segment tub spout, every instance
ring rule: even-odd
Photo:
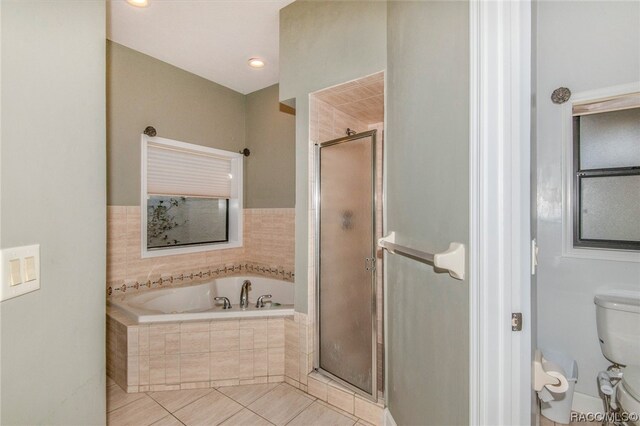
[[[226,297],[215,297],[214,300],[217,301],[223,301],[223,309],[231,309],[232,307],[232,306],[228,298]]]
[[[258,308],[262,308],[264,307],[264,303],[263,299],[270,298],[268,299],[272,298],[272,295],[268,294],[269,295],[263,295],[259,297],[258,296],[257,302],[255,307]]]
[[[251,283],[249,280],[245,280],[242,285],[240,296],[240,306],[242,309],[246,309],[249,305],[249,299],[248,294],[249,290],[251,287]]]

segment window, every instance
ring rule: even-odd
[[[593,248],[623,250],[640,250],[640,92],[596,101],[574,103],[572,108],[573,126],[573,246],[580,248]]]
[[[150,257],[197,252],[242,246],[242,155],[235,153],[161,138],[142,135],[142,202],[141,211],[142,257]]]

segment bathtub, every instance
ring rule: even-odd
[[[294,315],[294,283],[269,278],[253,276],[234,276],[214,279],[206,282],[180,287],[163,288],[112,297],[109,301],[109,305],[121,310],[138,323],[173,322],[200,320],[254,317],[262,317]],[[239,305],[241,286],[245,280],[251,281],[251,289],[249,293],[249,308],[241,309]],[[271,293],[272,299],[266,299],[264,308],[255,308],[257,297]],[[214,297],[227,297],[232,304],[232,309],[223,309],[223,303],[214,301]]]

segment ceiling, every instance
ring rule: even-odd
[[[279,10],[294,0],[149,0],[149,6],[145,8],[134,7],[122,0],[110,0],[108,6],[107,37],[111,40],[244,94],[250,93],[277,83],[279,79],[278,59],[279,29]],[[251,69],[246,63],[250,57],[260,57],[267,63],[263,69]]]

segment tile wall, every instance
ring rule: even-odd
[[[283,382],[285,373],[285,317],[253,318],[169,323],[137,324],[116,309],[107,309],[107,374],[127,393],[204,388],[248,384]]]
[[[240,273],[267,275],[290,281],[294,279],[294,228],[295,224],[294,209],[244,209],[244,246],[241,248],[218,250],[207,252],[142,259],[140,244],[140,206],[108,206],[107,243],[107,295],[120,293],[124,291],[138,291],[165,285],[178,285],[189,282],[195,278],[202,278],[203,274],[214,277]]]

